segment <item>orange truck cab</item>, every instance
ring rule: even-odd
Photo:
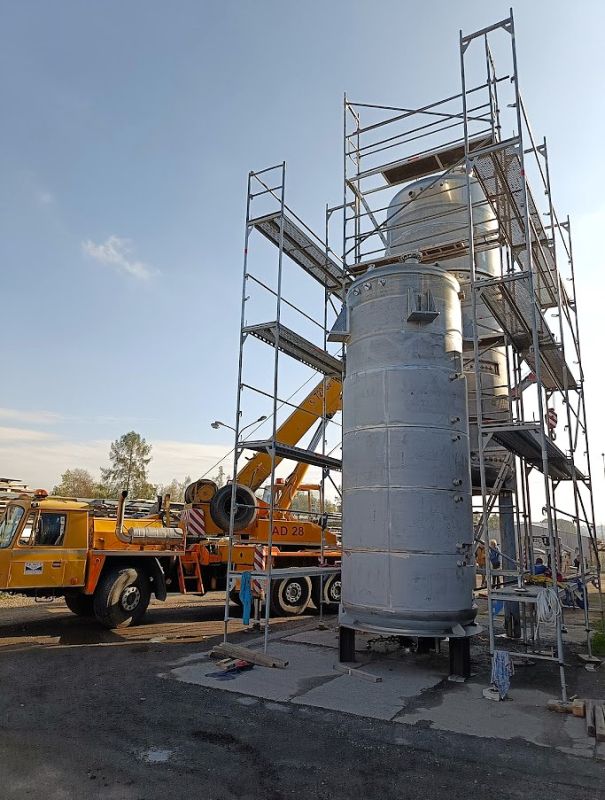
[[[94,507],[89,503],[67,498],[50,497],[40,489],[31,496],[24,495],[8,503],[0,520],[0,591],[43,597],[63,596],[69,608],[80,616],[93,616],[106,627],[113,628],[139,623],[144,616],[152,594],[161,600],[165,599],[169,587],[181,590],[192,554],[186,554],[186,537],[181,529],[164,525],[162,513],[143,518],[125,519],[118,513],[117,519],[96,516]],[[196,553],[196,589],[203,591],[199,564],[210,560],[207,550],[202,556]]]
[[[10,499],[0,519],[0,591],[42,598],[63,597],[70,610],[79,616],[95,618],[105,627],[116,628],[141,623],[152,595],[163,602],[169,592],[205,594],[206,589],[226,588],[229,541],[225,536],[202,537],[188,533],[186,525],[171,526],[169,497],[163,510],[142,518],[124,518],[125,492],[122,497],[115,517],[109,517],[94,504],[74,499],[48,496],[44,490]],[[339,600],[340,578],[333,574],[324,581],[302,576],[274,581],[270,603],[274,614],[295,615],[303,613],[309,602],[322,602],[334,610]],[[309,546],[309,529],[322,530],[316,523],[301,523],[287,513],[274,521],[274,545],[269,556],[276,567],[318,566],[321,551],[317,546]],[[240,571],[253,570],[255,543],[266,541],[266,535],[261,526],[260,535],[232,545],[232,565]],[[341,557],[330,532],[327,549],[323,550],[324,564],[335,564]],[[238,602],[238,590],[234,585],[231,598]],[[295,588],[297,592],[296,602],[290,597]],[[321,586],[325,593],[320,601]]]

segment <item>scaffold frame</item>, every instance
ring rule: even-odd
[[[390,249],[387,233],[408,236],[404,222],[395,224],[389,217],[389,203],[395,191],[423,178],[427,184],[396,210],[412,207],[427,189],[435,191],[441,180],[456,173],[466,175],[466,222],[442,217],[429,220],[440,236],[406,240],[410,251],[418,253],[422,262],[458,263],[465,258],[469,266],[473,330],[464,370],[474,379],[474,412],[471,417],[478,430],[475,468],[478,474],[476,542],[484,554],[490,653],[506,648],[518,658],[547,658],[558,664],[562,699],[567,697],[564,667],[563,614],[557,615],[551,652],[546,656],[535,612],[537,590],[532,585],[535,534],[532,519],[538,494],[546,521],[546,547],[550,571],[555,577],[563,565],[559,531],[562,519],[573,521],[583,590],[587,657],[592,658],[587,592],[589,581],[595,581],[603,613],[578,316],[570,221],[558,218],[553,203],[546,139],[538,143],[531,129],[519,86],[513,10],[506,19],[467,35],[460,32],[460,91],[417,109],[344,100],[344,183],[342,263],[347,282],[370,270],[403,260],[404,253]],[[514,549],[502,554],[506,563],[492,570],[489,556],[489,522],[496,503],[509,502]],[[481,356],[493,346],[506,349],[506,373],[500,384],[511,401],[496,414],[489,405]],[[492,610],[496,602],[504,601],[507,621],[518,619],[519,631],[511,624],[507,645],[496,639]],[[496,252],[501,266],[497,274],[484,275],[475,267],[480,253]],[[493,49],[504,50],[508,59],[506,73],[498,74]],[[480,204],[471,200],[471,179],[479,182],[484,196]],[[555,438],[555,407],[564,421],[561,445]],[[468,58],[478,52],[479,79]],[[496,324],[486,331],[486,307]],[[489,221],[481,227],[476,218]]]
[[[256,621],[263,629],[264,651],[269,645],[272,589],[274,582],[305,577],[319,582],[319,615],[323,614],[325,581],[341,572],[334,551],[326,545],[326,527],[340,515],[326,511],[326,484],[331,480],[331,472],[340,470],[340,460],[329,450],[326,429],[334,414],[327,406],[329,381],[342,380],[342,362],[337,353],[329,352],[328,333],[339,311],[344,291],[343,273],[337,256],[329,250],[327,243],[306,225],[286,204],[286,162],[248,174],[242,286],[233,472],[228,537],[228,558],[224,621],[224,641],[228,639],[233,589],[246,570],[259,589],[256,605]],[[300,519],[317,520],[321,527],[321,540],[315,550],[309,549],[311,563],[301,567],[290,564],[282,568],[273,566],[277,545],[274,533],[278,521],[284,519],[284,510],[278,504],[283,485],[277,485],[276,469],[281,461],[295,464],[294,471],[310,464],[321,469],[319,509],[294,512]],[[268,489],[262,503],[255,501],[255,511],[268,517],[265,565],[247,570],[239,569],[233,554],[239,545],[251,543],[235,529],[237,479],[245,450],[260,453],[268,457]],[[299,409],[294,397],[315,377],[319,401],[317,411],[311,412],[307,433],[317,421],[317,427],[307,448],[279,441],[279,420],[282,409]],[[312,370],[311,375],[289,396],[282,398],[280,382],[281,359],[286,356]],[[251,358],[247,353],[251,341],[262,342],[271,363],[267,380],[246,380],[245,368]],[[288,296],[287,283],[294,271],[322,287],[321,299],[308,309],[300,296]],[[260,236],[272,250],[276,262],[272,277],[257,272],[251,263],[253,238]],[[247,425],[242,424],[246,410],[246,397],[252,394],[270,401],[272,413]],[[274,304],[270,320],[250,323],[248,318],[253,312],[252,285],[262,293],[265,301]],[[284,310],[314,331],[315,341],[299,333],[284,322]],[[243,430],[253,426],[252,437],[265,420],[271,425],[268,435],[261,439],[243,438]],[[263,205],[261,213],[255,213],[258,205]]]

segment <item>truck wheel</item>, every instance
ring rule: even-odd
[[[94,614],[99,623],[110,629],[130,626],[138,624],[142,619],[147,609],[150,599],[150,588],[148,576],[141,570],[131,567],[118,567],[108,571],[101,579],[95,593],[93,602]]]
[[[341,597],[341,578],[340,574],[326,576],[324,580],[323,587],[323,609],[325,613],[337,613]],[[319,612],[321,600],[321,581],[319,576],[313,579],[312,598],[314,604]]]
[[[81,617],[94,617],[93,602],[93,596],[80,593],[71,593],[65,595],[64,598],[66,604],[70,611]]]
[[[237,506],[234,518],[234,531],[239,531],[251,525],[255,520],[257,515],[256,504],[256,498],[251,489],[246,486],[238,484],[235,491],[235,501]],[[232,495],[232,485],[227,485],[220,488],[211,499],[209,509],[213,522],[223,531],[229,531]]]
[[[271,591],[271,611],[274,615],[281,616],[296,616],[302,614],[306,609],[311,598],[311,592],[312,588],[310,578],[306,576],[282,579],[274,582]]]

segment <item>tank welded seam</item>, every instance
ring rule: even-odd
[[[404,550],[398,549],[389,549],[389,555],[395,554],[405,556],[409,555],[418,556],[425,556],[429,557],[436,556],[441,556],[455,558],[460,558],[460,553],[454,550],[450,550],[436,549],[432,551],[422,550],[410,548]],[[343,551],[351,554],[360,553],[377,554],[384,555],[384,548],[366,548],[351,546],[347,546]],[[475,565],[470,563],[460,568],[470,567],[475,568]]]
[[[347,375],[348,380],[358,376],[373,375],[380,372],[406,372],[410,369],[416,370],[419,369],[425,370],[425,365],[423,364],[416,366],[412,364],[400,368],[387,365],[373,369],[369,369],[365,370],[357,369],[353,375]],[[437,371],[444,375],[448,376],[448,380],[454,369],[454,365],[448,366],[445,365],[427,369],[433,376]]]
[[[387,491],[392,489],[410,491],[428,491],[433,492],[437,491],[445,494],[450,493],[456,495],[461,494],[462,490],[462,487],[457,487],[453,489],[435,486],[417,485],[400,485],[390,484],[386,486],[381,485],[361,486],[358,485],[354,487],[344,488],[343,493],[363,491],[382,490],[386,490]]]
[[[469,438],[469,435],[463,430],[459,430],[455,428],[426,423],[422,423],[418,424],[393,422],[389,423],[363,425],[348,429],[344,431],[344,436],[361,431],[372,430],[387,430],[395,428],[431,430],[449,433],[455,432],[458,435],[464,438]],[[464,419],[459,421],[463,423]]]
[[[391,540],[393,521],[391,513],[391,496],[390,491],[387,491],[386,498],[387,528],[387,545],[389,553],[392,552],[391,544]],[[387,559],[388,581],[387,585],[388,589],[387,604],[389,608],[393,608],[392,585],[391,558]],[[387,465],[389,488],[391,484],[391,461],[387,458]],[[387,429],[387,444],[388,450],[390,453],[390,429]],[[386,382],[386,371],[383,378]],[[386,399],[386,386],[385,388],[385,397]],[[344,435],[343,437],[343,447],[344,445]]]
[[[432,263],[421,264],[421,269],[406,266],[403,262],[385,265],[373,270],[369,270],[357,277],[348,292],[358,284],[376,277],[390,277],[399,278],[402,282],[407,280],[409,276],[414,276],[422,279],[429,280],[436,277],[439,281],[444,280],[447,282],[456,281],[455,277],[451,275],[450,271],[440,266],[440,262],[436,260]]]
[[[458,623],[471,625],[476,617],[476,611],[467,607],[449,608],[444,608],[427,611],[407,607],[398,607],[393,611],[382,606],[377,610],[369,610],[363,605],[347,602],[343,604],[345,612],[355,616],[359,625],[355,626],[357,630],[392,632],[398,634],[405,634],[406,630],[412,635],[439,635],[442,631],[444,635],[453,630],[454,624]],[[420,628],[414,623],[424,623],[432,626],[433,634],[427,629]],[[400,623],[404,624],[391,629],[390,625]]]
[[[462,333],[460,328],[455,328],[440,329],[427,331],[422,323],[415,323],[419,327],[416,329],[403,330],[402,326],[395,326],[387,328],[381,328],[380,332],[373,331],[363,334],[355,334],[354,345],[367,339],[379,340],[393,334],[403,335],[409,338],[414,334],[422,335],[424,339],[430,337],[437,340],[440,340],[448,336],[458,336],[462,341]],[[401,319],[403,324],[405,311],[401,308]]]
[[[430,362],[424,363],[419,363],[413,362],[408,365],[394,366],[385,366],[362,370],[356,370],[354,375],[347,376],[350,378],[360,375],[364,375],[382,372],[404,372],[410,369],[426,371],[433,375],[437,370],[451,375],[452,370],[451,366],[441,365],[432,366]]]

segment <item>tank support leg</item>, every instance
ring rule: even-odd
[[[430,652],[436,650],[436,639],[431,637],[419,637],[417,641],[417,654],[425,654]]]
[[[514,518],[513,493],[507,488],[500,491],[499,500],[501,548],[503,555],[509,557],[503,559],[503,566],[507,569],[511,569],[516,562],[516,536]],[[515,639],[521,638],[520,604],[515,602],[505,602],[504,606],[506,635],[510,638]],[[508,579],[504,579],[505,584]]]
[[[356,633],[354,629],[340,626],[339,631],[339,662],[355,662],[355,639]]]
[[[450,676],[466,679],[470,677],[470,638],[450,638],[449,643],[450,672]]]

